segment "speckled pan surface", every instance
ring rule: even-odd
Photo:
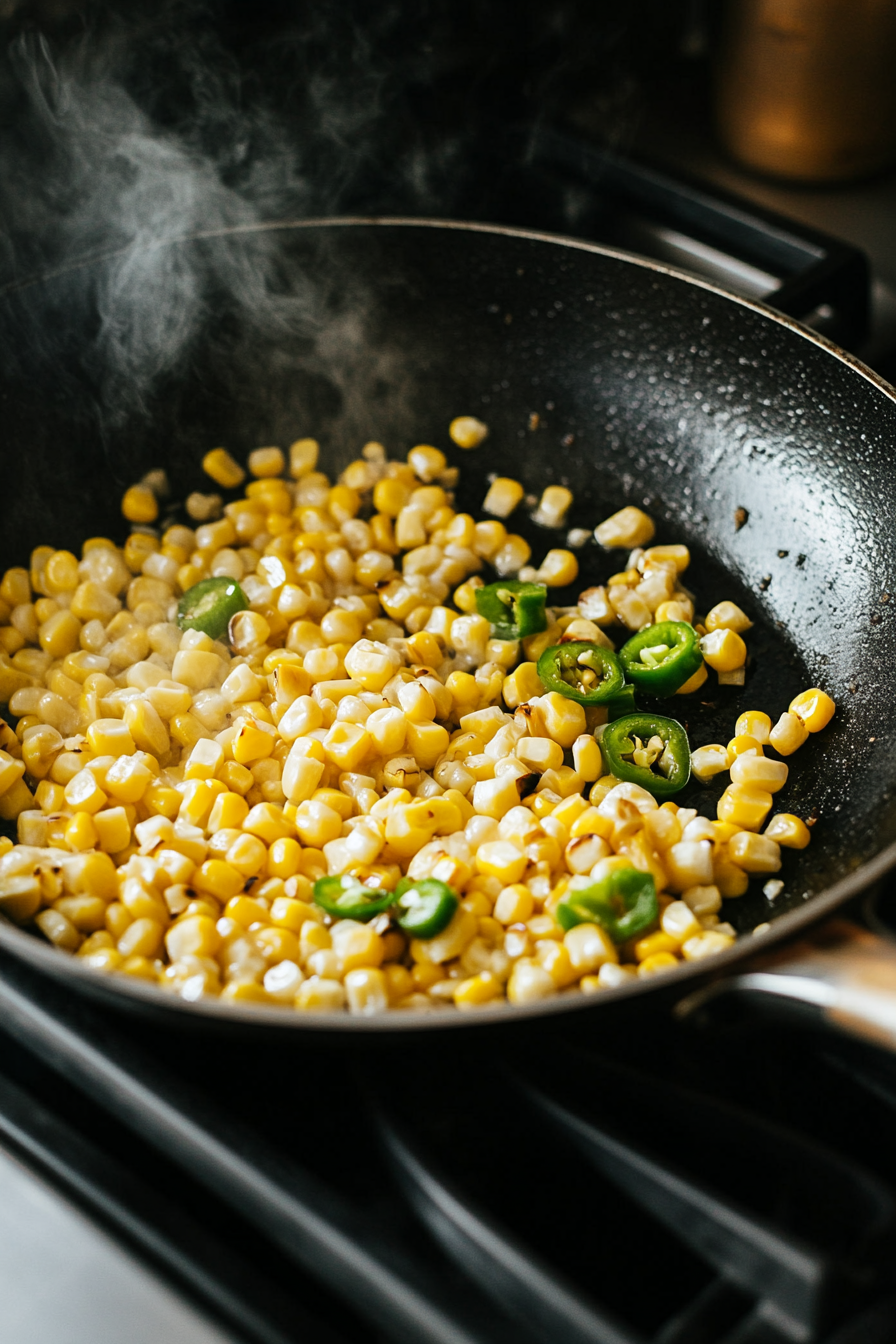
[[[488,227],[393,221],[341,221],[279,225],[159,244],[89,262],[0,293],[0,405],[5,503],[0,565],[19,564],[36,543],[78,547],[89,534],[123,535],[118,507],[123,488],[149,467],[167,466],[177,496],[201,485],[198,461],[207,448],[223,442],[236,454],[310,433],[322,440],[324,467],[336,471],[371,437],[398,456],[417,442],[434,442],[462,467],[459,501],[477,510],[490,472],[514,475],[532,492],[561,480],[576,492],[572,525],[591,526],[625,502],[637,502],[657,519],[659,540],[687,541],[696,556],[687,580],[702,611],[726,595],[740,601],[756,621],[745,689],[718,689],[676,704],[695,745],[729,739],[741,708],[763,708],[775,717],[803,685],[821,684],[839,703],[834,724],[797,753],[782,806],[818,818],[809,851],[785,859],[785,890],[772,908],[760,891],[725,905],[725,915],[744,931],[769,918],[784,937],[896,861],[887,849],[896,838],[896,394],[866,370],[782,318],[681,276],[596,247]],[[17,931],[0,926],[0,945],[82,984],[94,983],[80,967]],[[450,418],[468,412],[487,420],[492,433],[480,451],[461,454],[446,438]],[[592,547],[582,554],[582,588],[618,569],[620,557]],[[108,981],[103,994],[148,1004],[143,988]],[[719,791],[694,786],[687,800],[709,814]],[[271,1021],[271,1013],[210,1006],[183,1008]],[[539,553],[557,541],[515,521]],[[577,997],[557,1001],[539,1012],[600,1006]],[[713,963],[714,970],[757,946],[747,941]],[[470,1015],[439,1013],[418,1020],[442,1026]],[[680,982],[700,972],[688,966],[673,975]]]

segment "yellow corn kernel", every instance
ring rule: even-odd
[[[780,848],[777,842],[767,836],[742,831],[728,842],[728,855],[733,863],[750,873],[771,873],[779,871],[781,866]]]
[[[600,748],[592,734],[586,733],[577,738],[573,743],[572,748],[575,773],[584,781],[590,783],[596,781],[603,771],[603,763]]]
[[[231,749],[234,760],[241,765],[249,765],[271,756],[276,740],[274,736],[263,728],[254,719],[243,719],[239,724],[236,735],[231,744]]]
[[[617,964],[619,959],[617,948],[604,930],[596,924],[584,923],[575,926],[564,934],[563,942],[569,957],[571,965],[577,977],[595,972],[606,964]]]
[[[215,800],[208,821],[208,830],[213,834],[223,829],[241,828],[249,812],[249,806],[244,797],[237,793],[229,791],[219,794]]]
[[[699,921],[691,907],[683,899],[670,902],[662,912],[660,920],[662,932],[674,940],[679,947],[690,938],[699,935],[702,930]]]
[[[738,756],[731,764],[730,771],[732,783],[761,789],[771,793],[777,792],[786,784],[789,772],[788,766],[784,762],[751,753],[747,753]]]
[[[410,484],[397,478],[385,477],[378,481],[373,491],[373,504],[378,513],[389,519],[395,519],[406,506],[412,491]]]
[[[735,941],[734,937],[711,930],[707,930],[699,935],[690,939],[683,945],[682,952],[685,959],[689,961],[699,960],[725,950],[733,945]]]
[[[521,704],[533,698],[544,694],[544,686],[537,674],[536,662],[525,661],[519,664],[511,675],[505,678],[502,689],[502,694],[505,702],[510,709],[515,709]]]
[[[738,735],[729,741],[726,748],[729,768],[739,755],[750,754],[763,755],[763,744],[753,737],[745,735]]]
[[[0,795],[5,794],[21,779],[25,771],[25,761],[12,756],[6,751],[0,750]]]
[[[66,844],[74,851],[83,851],[94,848],[98,844],[99,838],[98,832],[90,813],[86,811],[77,811],[67,825],[64,834]]]
[[[524,922],[530,918],[534,909],[534,901],[531,893],[527,887],[520,883],[506,886],[501,892],[494,906],[494,918],[501,924],[505,926],[519,922]]]
[[[93,774],[88,769],[82,769],[73,777],[65,787],[65,796],[68,806],[75,810],[92,814],[99,811],[105,804],[108,797],[99,787]]]
[[[520,739],[513,750],[516,758],[531,769],[541,772],[559,769],[563,764],[563,747],[549,738],[533,738],[529,737]]]
[[[476,591],[483,586],[483,582],[478,576],[474,576],[458,587],[454,592],[453,599],[455,604],[461,612],[470,615],[477,614]]]
[[[41,648],[54,659],[62,659],[79,648],[80,635],[82,627],[81,622],[70,610],[63,609],[52,615],[40,625],[39,636]]]
[[[544,723],[546,734],[563,748],[571,748],[575,740],[585,732],[586,724],[584,708],[580,705],[557,692],[549,692],[539,698],[538,703],[540,713]]]
[[[537,941],[535,947],[535,960],[551,977],[557,989],[565,988],[574,982],[577,977],[569,951],[564,942],[552,938]]]
[[[453,999],[456,1007],[462,1010],[473,1009],[502,997],[502,985],[497,976],[486,970],[457,984],[453,992]]]
[[[318,923],[319,915],[311,905],[303,901],[284,896],[279,896],[272,903],[270,913],[270,919],[273,925],[299,933],[306,922]]]
[[[748,736],[763,745],[767,742],[772,725],[770,717],[762,711],[750,710],[741,714],[736,721],[735,730],[736,737],[743,736]]]
[[[344,973],[360,967],[377,967],[381,965],[384,954],[383,939],[369,925],[351,920],[341,920],[334,924],[330,931],[333,950],[339,959]]]
[[[40,907],[42,900],[42,891],[40,877],[32,872],[19,874],[5,875],[0,881],[0,912],[19,922],[23,922],[33,917]]]
[[[342,771],[354,771],[369,753],[373,745],[371,737],[363,726],[349,722],[337,720],[327,732],[322,744],[327,759]]]
[[[287,819],[280,807],[267,801],[253,806],[243,824],[243,829],[261,839],[270,847],[277,839],[294,835],[294,827]]]
[[[746,646],[740,635],[728,628],[720,628],[705,635],[700,642],[700,648],[706,663],[716,671],[722,673],[731,672],[743,666],[746,660],[747,652]]]
[[[268,927],[255,931],[254,942],[258,951],[272,966],[287,961],[297,964],[300,954],[299,941],[295,933],[284,927]]]
[[[655,529],[653,521],[640,509],[634,506],[627,506],[612,515],[595,528],[594,535],[599,544],[609,549],[620,548],[632,548],[645,545],[654,537]]]
[[[663,973],[674,968],[680,964],[673,951],[663,950],[652,954],[641,961],[638,967],[638,975],[645,977]]]
[[[241,832],[226,851],[226,862],[245,878],[257,877],[266,867],[268,852],[263,842],[255,836]]]
[[[548,551],[537,572],[537,582],[542,583],[549,587],[564,587],[575,582],[578,576],[579,568],[577,557],[569,549],[553,549]]]
[[[136,956],[150,958],[156,956],[161,947],[165,933],[164,927],[159,921],[147,917],[135,919],[122,934],[117,943],[117,951],[124,957]]]
[[[257,478],[271,478],[281,476],[285,470],[286,463],[284,455],[280,447],[263,447],[252,451],[248,458],[248,467],[251,474]]]
[[[87,739],[93,753],[98,756],[132,756],[136,749],[136,745],[129,729],[122,719],[104,719],[100,718],[90,724],[86,733]]]
[[[276,1002],[266,991],[262,985],[250,980],[239,979],[230,981],[224,986],[220,996],[221,1000],[227,1002],[266,1005]]]
[[[116,942],[123,932],[133,921],[133,917],[124,904],[118,901],[114,901],[107,906],[105,921],[106,928]]]
[[[157,499],[151,490],[147,486],[135,485],[128,489],[122,499],[121,508],[122,513],[127,521],[138,524],[151,524],[157,520],[159,509]]]
[[[704,623],[708,632],[726,629],[741,634],[753,627],[753,623],[735,603],[726,600],[719,603],[710,610],[705,619]]]
[[[170,749],[170,739],[168,731],[160,716],[148,700],[140,698],[131,701],[125,706],[124,721],[137,747],[158,757],[164,756]]]
[[[219,778],[231,792],[244,796],[253,786],[254,778],[249,770],[235,761],[225,761],[219,773]]]
[[[319,454],[319,446],[317,441],[312,438],[302,438],[291,444],[289,451],[289,474],[297,479],[315,470]]]
[[[683,695],[691,694],[700,689],[707,679],[708,674],[704,662],[697,670],[682,686],[678,688],[676,694]]]
[[[773,816],[769,822],[763,834],[767,838],[774,841],[778,844],[789,848],[802,849],[808,846],[811,838],[810,831],[805,822],[794,814],[781,813]]]
[[[483,502],[482,507],[483,512],[502,518],[508,517],[522,500],[524,493],[524,489],[521,483],[511,478],[497,477],[492,483]]]
[[[45,814],[62,811],[66,806],[63,786],[48,780],[43,780],[38,784],[35,794],[35,800]]]
[[[225,448],[216,448],[206,453],[202,460],[203,470],[221,487],[227,489],[236,488],[244,482],[246,473]]]
[[[634,945],[634,954],[637,961],[642,962],[648,958],[659,953],[674,953],[678,950],[679,942],[664,930],[660,929],[636,941]]]
[[[789,711],[800,718],[808,732],[813,733],[820,731],[829,723],[835,712],[836,706],[832,698],[818,688],[813,688],[798,694],[790,704]]]
[[[75,952],[82,942],[82,935],[68,918],[58,910],[52,909],[45,909],[36,916],[35,922],[48,941],[61,950]]]
[[[674,564],[677,572],[681,573],[688,568],[690,561],[690,553],[688,547],[682,544],[666,544],[655,546],[645,550],[642,559],[644,566]]]
[[[477,871],[496,878],[506,886],[510,887],[520,882],[528,864],[527,856],[514,845],[506,841],[496,840],[479,846],[475,856]]]
[[[473,449],[477,447],[484,441],[488,434],[488,428],[483,422],[472,416],[462,416],[454,418],[449,426],[449,434],[453,442],[462,449]]]
[[[433,667],[439,665],[443,658],[442,648],[439,642],[433,634],[427,631],[420,631],[407,641],[407,647],[413,663],[417,666]]]
[[[223,749],[218,742],[212,739],[202,739],[195,744],[186,760],[184,768],[184,779],[213,779],[225,759]]]
[[[107,854],[117,854],[124,850],[131,841],[131,827],[125,807],[113,807],[101,810],[93,816],[93,823],[97,836],[96,845]]]
[[[729,767],[728,757],[726,747],[720,744],[712,744],[697,749],[692,753],[691,762],[692,772],[701,782],[705,782]]]
[[[717,814],[719,820],[732,823],[746,831],[758,831],[763,824],[772,806],[772,795],[767,791],[742,785],[733,784],[726,789],[718,801]]]
[[[805,722],[798,714],[789,711],[782,714],[778,721],[769,733],[769,744],[781,755],[789,755],[796,751],[807,739],[809,732]]]
[[[241,892],[245,884],[245,876],[228,862],[218,859],[211,859],[205,861],[193,875],[191,885],[199,892],[206,893],[223,902],[227,902]]]
[[[507,997],[512,1004],[521,1005],[536,1002],[549,996],[556,992],[557,986],[548,971],[536,961],[523,957],[515,962],[507,986]]]
[[[537,509],[533,515],[533,521],[542,526],[553,528],[563,526],[566,515],[573,501],[573,494],[567,487],[553,485],[546,488],[543,492]]]
[[[295,1008],[302,1011],[313,1011],[334,1012],[342,1009],[346,1002],[346,990],[338,980],[329,979],[314,975],[304,981],[300,986],[294,1000]],[[359,1005],[367,1001],[367,996],[359,988],[356,992],[357,1001]],[[354,973],[363,976],[363,971]],[[385,996],[385,984],[383,984],[383,993]]]

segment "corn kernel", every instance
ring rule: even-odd
[[[599,544],[609,549],[642,547],[653,538],[655,531],[653,522],[646,513],[634,506],[627,506],[605,520],[595,528],[594,535]]]
[[[565,549],[551,549],[546,555],[537,572],[537,581],[551,587],[564,587],[575,582],[579,571],[579,567],[577,558],[572,551]]]
[[[810,831],[803,820],[793,814],[781,813],[773,816],[769,822],[763,834],[768,839],[789,848],[802,849],[808,846],[811,838]]]
[[[771,873],[779,871],[781,866],[780,848],[777,842],[767,835],[758,835],[750,832],[742,831],[728,842],[728,854],[732,862],[750,873]]]
[[[772,724],[770,717],[765,712],[752,710],[744,712],[738,717],[735,727],[735,736],[749,736],[761,745],[767,743]]]
[[[719,673],[731,672],[743,666],[746,660],[747,652],[746,646],[740,635],[728,628],[720,628],[705,635],[700,642],[700,648],[706,663]]]
[[[157,500],[151,489],[142,485],[134,485],[128,489],[122,499],[121,510],[124,517],[130,522],[138,524],[151,524],[157,520],[159,509]]]
[[[800,718],[808,732],[813,733],[820,731],[829,723],[835,712],[836,706],[830,696],[816,687],[800,693],[790,704],[789,711]]]
[[[772,794],[764,790],[743,785],[730,785],[721,796],[717,805],[717,815],[719,820],[733,823],[744,830],[757,831],[763,824],[772,806]]]
[[[789,755],[796,751],[807,739],[809,730],[804,721],[798,714],[789,711],[782,714],[778,721],[769,733],[769,744],[781,755]]]
[[[492,972],[485,970],[474,976],[460,982],[453,991],[453,999],[456,1006],[463,1010],[473,1009],[500,998],[502,994],[501,982]]]
[[[449,428],[449,434],[454,443],[462,449],[475,449],[484,441],[488,434],[488,428],[483,422],[472,416],[460,416],[451,421]]]
[[[735,603],[725,600],[713,607],[707,615],[704,623],[708,632],[726,629],[741,634],[753,627],[753,623]]]
[[[656,974],[660,974],[673,969],[680,964],[674,953],[668,950],[663,950],[652,954],[641,961],[638,967],[638,976],[647,977]]]

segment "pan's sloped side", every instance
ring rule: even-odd
[[[116,509],[123,489],[148,468],[166,466],[177,497],[204,484],[197,463],[208,446],[223,442],[236,453],[312,433],[322,443],[322,465],[335,472],[369,439],[382,440],[396,456],[420,441],[436,442],[462,467],[459,505],[478,510],[491,471],[516,476],[534,494],[556,479],[575,491],[573,525],[592,525],[624,502],[638,502],[656,516],[660,540],[687,540],[696,554],[692,580],[702,611],[724,596],[739,598],[758,622],[745,690],[714,690],[700,706],[675,702],[697,742],[728,740],[741,707],[781,713],[797,687],[820,682],[839,702],[835,723],[798,755],[786,807],[819,818],[811,848],[787,868],[782,910],[846,877],[896,838],[896,698],[890,689],[896,646],[896,475],[891,468],[896,412],[893,394],[810,335],[758,308],[696,282],[595,248],[480,227],[347,222],[270,228],[167,243],[151,253],[107,258],[0,296],[1,405],[7,507],[0,564],[19,563],[36,543],[76,546],[89,534],[122,535]],[[445,430],[459,413],[478,414],[490,424],[490,437],[475,454],[454,450]],[[621,566],[622,556],[582,552],[583,582],[601,581]],[[736,906],[742,928],[769,917],[769,905],[759,893]],[[513,520],[542,552],[559,541]]]

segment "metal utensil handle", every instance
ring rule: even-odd
[[[754,963],[749,972],[716,982],[679,1002],[677,1014],[687,1017],[724,996],[755,996],[786,1001],[814,1009],[826,1024],[871,1043],[896,1052],[896,944],[847,920],[837,918],[822,926],[814,935]]]

